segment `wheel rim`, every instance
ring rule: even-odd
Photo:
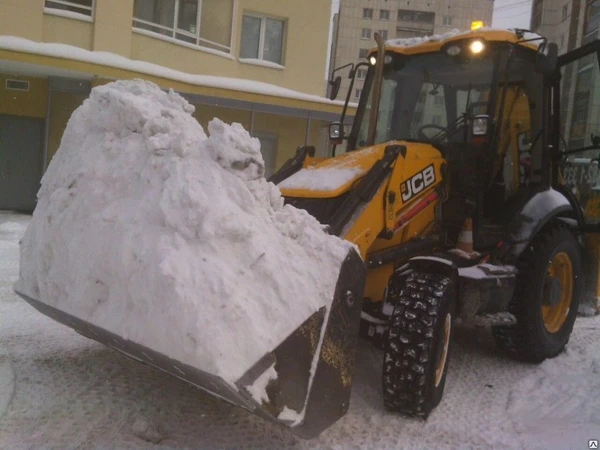
[[[448,313],[445,318],[443,334],[443,344],[442,351],[438,358],[438,362],[435,375],[435,386],[437,387],[441,381],[444,371],[446,364],[451,331],[451,315],[452,314]]]
[[[544,325],[547,331],[551,333],[555,333],[560,330],[567,318],[572,301],[573,287],[573,272],[571,259],[566,252],[561,252],[556,254],[550,263],[547,276],[559,280],[561,285],[560,301],[554,306],[542,306],[542,316]],[[544,295],[548,295],[545,291]]]

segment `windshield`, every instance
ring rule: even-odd
[[[469,60],[459,59],[440,52],[414,56],[395,55],[395,60],[385,66],[383,76],[375,144],[393,140],[403,140],[429,142],[439,144],[449,141],[463,141],[466,137],[464,125],[469,104],[472,114],[487,114],[493,74],[495,64],[492,55]],[[355,144],[359,147],[367,145],[374,70],[371,69],[365,87],[364,95],[368,95],[367,107],[359,108],[357,115],[358,129],[352,130],[356,139]]]

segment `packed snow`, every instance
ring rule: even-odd
[[[0,232],[0,392],[0,448],[19,450],[44,448],[195,449],[251,448],[256,449],[444,449],[485,448],[520,449],[587,449],[589,439],[600,439],[600,316],[577,318],[573,334],[565,353],[540,365],[523,364],[507,359],[496,350],[487,328],[452,327],[456,332],[444,397],[426,421],[409,418],[387,412],[382,404],[380,380],[383,354],[364,341],[359,342],[350,408],[347,414],[313,441],[305,441],[295,437],[286,429],[213,397],[169,375],[131,360],[113,350],[86,338],[41,314],[14,294],[12,287],[19,274],[19,241],[31,217],[0,212],[0,230],[21,228],[21,232]]]
[[[278,375],[273,364],[271,367],[270,367],[257,378],[251,386],[247,386],[246,388],[252,396],[256,403],[261,404],[269,401],[269,397],[266,391],[267,387],[272,380],[276,380]]]
[[[208,125],[209,136],[192,116],[193,106],[175,92],[163,92],[155,84],[132,79],[97,87],[69,120],[59,148],[43,178],[34,216],[23,238],[18,291],[177,360],[219,376],[233,384],[262,357],[273,349],[320,308],[330,306],[342,262],[353,244],[325,233],[316,219],[304,211],[285,205],[277,187],[265,180],[259,141],[251,136],[238,124],[228,125],[215,118]]]
[[[304,189],[314,191],[334,191],[341,188],[348,183],[358,178],[364,174],[364,170],[357,168],[312,168],[308,167],[300,170],[277,185],[281,189],[291,189],[289,190]]]
[[[401,47],[405,48],[420,45],[427,42],[440,41],[451,38],[464,33],[457,29],[454,29],[446,33],[435,35],[397,39],[392,39],[385,42],[386,46]]]
[[[278,187],[283,190],[298,190],[302,189],[314,191],[329,192],[337,190],[341,188],[364,175],[368,170],[361,166],[361,159],[370,154],[380,153],[380,149],[376,147],[371,147],[362,150],[348,153],[335,159],[326,160],[319,164],[303,168],[278,184]]]
[[[463,277],[473,279],[482,279],[490,277],[495,278],[505,276],[510,276],[517,273],[516,267],[508,265],[501,265],[501,266],[484,263],[475,266],[460,268],[458,270],[460,276]]]
[[[510,29],[486,27],[482,27],[473,31],[470,30],[462,31],[458,29],[454,29],[448,32],[441,34],[418,37],[395,39],[390,39],[385,42],[386,46],[406,48],[417,46],[429,42],[443,41],[458,36],[467,36],[470,34],[485,31],[514,31],[514,29]],[[542,38],[539,34],[527,31],[523,33],[522,41],[530,41],[529,44],[537,46],[542,42]]]

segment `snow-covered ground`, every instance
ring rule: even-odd
[[[587,449],[589,439],[600,439],[600,317],[579,317],[566,353],[539,366],[521,364],[499,357],[486,330],[460,330],[450,364],[445,396],[441,404],[425,422],[388,413],[383,409],[380,391],[381,354],[366,343],[361,344],[357,358],[357,371],[349,413],[314,441],[302,441],[284,429],[222,402],[170,376],[139,364],[56,323],[37,312],[13,293],[12,287],[17,278],[19,261],[18,242],[30,220],[28,216],[0,212],[0,449],[75,448],[87,449],[104,448],[278,448],[398,449],[498,448]]]

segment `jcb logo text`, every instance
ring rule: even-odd
[[[420,172],[411,177],[409,180],[401,184],[401,193],[403,202],[405,203],[428,187],[435,183],[436,179],[435,171],[433,165],[430,165]]]

